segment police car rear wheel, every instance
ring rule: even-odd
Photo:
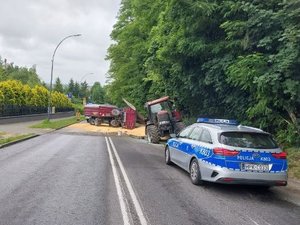
[[[172,163],[170,157],[170,152],[168,147],[166,147],[165,152],[165,161],[167,165],[171,165]]]
[[[192,183],[196,185],[200,185],[203,184],[203,180],[202,182],[201,177],[200,169],[198,163],[199,162],[195,159],[193,159],[190,166],[190,176]]]

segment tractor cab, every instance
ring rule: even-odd
[[[178,133],[185,125],[181,122],[182,120],[180,112],[176,110],[174,102],[170,100],[171,99],[167,96],[160,98],[146,103],[145,106],[148,116],[147,115],[146,132],[149,142],[158,143],[161,137],[169,136],[172,133]]]

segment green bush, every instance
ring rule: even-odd
[[[23,106],[48,106],[49,92],[44,86],[37,85],[32,88],[29,85],[23,84],[19,81],[15,80],[8,80],[0,82],[0,104],[14,105]],[[59,108],[72,107],[72,105],[68,98],[64,94],[54,91],[53,90],[52,95],[52,106]]]
[[[279,130],[276,137],[277,137],[278,142],[283,144],[286,146],[291,147],[293,146],[300,147],[300,139],[299,126],[293,124],[289,124],[283,129]]]

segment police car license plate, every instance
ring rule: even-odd
[[[270,168],[269,169],[269,164],[262,164],[246,163],[241,163],[241,168],[242,170],[251,171],[269,172]]]

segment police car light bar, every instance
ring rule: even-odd
[[[202,123],[217,124],[235,125],[239,125],[238,121],[236,120],[220,119],[203,118],[202,118],[198,118],[197,121],[197,123]]]

